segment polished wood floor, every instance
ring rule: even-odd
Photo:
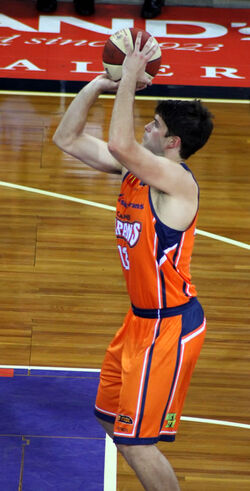
[[[27,191],[0,186],[0,225],[1,229],[0,252],[0,364],[72,367],[100,367],[108,343],[119,326],[129,305],[113,234],[115,212]],[[250,325],[250,267],[249,250],[198,234],[192,264],[192,274],[208,319],[208,334],[189,391],[183,414],[187,416],[245,423],[249,424],[250,390]],[[120,183],[118,177],[98,173],[60,151],[52,142],[52,135],[71,98],[0,94],[0,162],[0,180],[114,206]],[[215,130],[207,146],[191,159],[189,163],[199,181],[201,190],[200,212],[198,228],[209,232],[250,244],[249,210],[250,200],[249,158],[250,154],[250,117],[249,104],[207,103],[215,117]],[[245,491],[250,489],[249,442],[250,430],[246,428],[220,426],[212,424],[182,421],[176,443],[159,445],[175,468],[183,491]],[[88,129],[95,134],[107,139],[108,123],[113,101],[101,98],[90,112]],[[136,491],[142,488],[124,462],[118,457],[118,491]],[[137,100],[135,106],[135,125],[138,138],[142,135],[143,125],[151,119],[155,102]]]

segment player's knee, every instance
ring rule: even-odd
[[[120,453],[121,453],[128,463],[130,465],[133,467],[133,463],[142,457],[146,454],[150,453],[151,450],[154,445],[129,445],[117,444],[117,448]]]

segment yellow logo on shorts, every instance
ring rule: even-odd
[[[117,417],[117,421],[121,422],[122,423],[129,424],[133,424],[133,419],[131,417],[124,415],[119,414]]]
[[[168,413],[166,417],[166,423],[165,427],[168,428],[173,428],[176,422],[176,413]]]

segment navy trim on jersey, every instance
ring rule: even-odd
[[[182,235],[182,232],[178,232],[168,227],[163,225],[158,219],[154,225],[158,240],[157,250],[157,254],[156,259],[159,266],[160,264],[161,259],[165,257],[166,260],[166,252],[165,252],[167,249],[177,245],[181,239]]]
[[[183,288],[182,289],[185,296],[189,297],[189,296],[186,291],[187,285],[187,284],[184,280],[183,284]]]
[[[131,172],[129,171],[127,171],[123,177],[122,182],[123,183],[127,177]]]
[[[144,309],[138,308],[132,304],[132,308],[134,315],[135,315],[139,317],[152,319],[157,318],[163,318],[175,316],[183,314],[184,312],[188,310],[197,303],[198,304],[200,305],[197,299],[197,297],[191,297],[189,301],[187,303],[174,307],[170,307],[159,309]]]
[[[163,236],[164,234],[164,227],[167,231],[168,241],[170,236],[172,243],[169,244],[170,246],[178,242],[180,243],[182,234],[191,228],[192,225],[197,215],[199,208],[200,191],[198,183],[194,175],[187,165],[188,164],[182,163],[181,162],[181,166],[187,171],[190,172],[197,186],[198,190],[198,203],[196,212],[194,217],[191,223],[186,229],[182,231],[169,227],[161,221],[156,212],[154,208],[151,196],[150,190],[150,186],[148,186],[149,188],[149,202],[153,216],[156,218],[156,225],[158,221],[157,230],[157,234],[160,239],[160,231],[162,230]],[[176,234],[178,238],[176,241]]]
[[[184,169],[192,173],[190,169],[186,163],[182,162],[181,165]]]
[[[167,308],[167,302],[166,291],[164,275],[162,271],[160,269],[161,286],[162,292],[162,296],[163,308]]]
[[[180,238],[178,244],[178,245],[176,249],[175,253],[173,257],[173,266],[176,271],[176,260],[178,256],[179,251],[182,237],[182,234]],[[184,232],[181,233],[183,234]]]
[[[200,190],[199,185],[193,173],[186,163],[181,163],[182,167],[189,172],[190,172],[193,178],[197,185],[198,191],[198,202],[197,213],[198,211],[199,206]]]

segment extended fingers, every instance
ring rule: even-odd
[[[150,59],[152,55],[156,52],[158,47],[157,43],[154,38],[154,37],[151,36],[147,41],[144,46],[142,50],[143,54],[149,59]]]
[[[124,40],[124,45],[126,53],[127,54],[131,54],[132,52],[131,44],[130,44],[127,33],[125,33]]]
[[[139,31],[136,38],[135,45],[135,49],[133,49],[137,52],[141,52],[147,59],[150,59],[153,54],[157,51],[158,45],[154,37],[152,36],[148,38],[148,39],[141,50],[141,45],[142,33],[143,32]]]
[[[142,33],[143,32],[139,31],[136,38],[135,43],[135,50],[139,52],[140,51],[141,43]]]

